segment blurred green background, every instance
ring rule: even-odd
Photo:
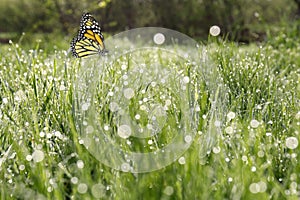
[[[300,0],[170,0],[166,1],[162,0],[131,0],[127,1],[115,0],[103,0],[101,1],[89,0],[0,0],[0,43],[7,43],[10,39],[15,42],[18,42],[23,32],[27,33],[22,38],[23,43],[30,43],[37,38],[41,38],[57,43],[58,40],[66,42],[62,46],[68,44],[71,37],[75,35],[79,26],[80,18],[84,11],[92,13],[99,22],[105,34],[112,34],[136,27],[152,26],[156,26],[168,28],[176,30],[186,34],[198,40],[207,39],[209,27],[213,25],[218,25],[222,30],[221,34],[225,38],[236,41],[246,43],[258,41],[266,41],[269,34],[276,34],[282,27],[287,28],[296,21],[299,21],[300,11]]]

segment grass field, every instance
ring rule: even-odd
[[[299,162],[300,148],[298,144],[300,139],[300,47],[299,40],[283,35],[274,38],[268,43],[260,45],[239,46],[233,43],[213,41],[206,45],[211,66],[215,67],[222,82],[222,88],[226,88],[222,103],[220,124],[208,117],[212,114],[212,98],[217,94],[212,94],[204,80],[206,75],[192,70],[183,63],[175,63],[174,75],[182,76],[189,83],[187,87],[192,88],[193,103],[201,108],[196,117],[195,136],[190,147],[179,159],[167,166],[155,171],[144,173],[132,173],[113,169],[99,162],[84,146],[76,124],[74,109],[76,102],[76,80],[82,76],[81,69],[85,66],[78,60],[66,55],[65,51],[46,52],[38,47],[31,49],[24,49],[16,43],[1,47],[0,63],[0,199],[221,199],[300,199],[300,167]],[[135,92],[135,98],[128,98],[129,115],[139,121],[140,126],[147,126],[147,112],[141,112],[140,99],[147,105],[148,100],[165,103],[169,94],[172,101],[168,110],[160,116],[156,125],[161,135],[151,135],[151,140],[140,139],[123,140],[116,136],[117,128],[112,125],[116,120],[110,111],[112,104],[107,104],[115,97],[110,89],[116,86],[125,75],[121,73],[124,62],[130,66],[134,62],[129,55],[125,60],[120,59],[101,75],[106,77],[97,86],[96,101],[100,106],[95,109],[97,120],[103,124],[108,124],[110,128],[108,134],[111,141],[130,151],[151,152],[172,140],[178,121],[185,114],[178,111],[178,106],[186,103],[181,97],[182,93],[176,93],[176,80],[170,84],[175,85],[172,91],[161,85],[148,89],[151,94],[145,101],[143,89],[146,85],[141,85],[139,92]],[[159,51],[157,61],[172,66],[172,58]],[[215,131],[211,143],[207,144],[207,131],[212,125],[220,127],[221,131]],[[138,85],[140,79],[148,78],[127,74],[128,84]],[[138,56],[148,65],[154,59],[146,53]],[[164,122],[164,115],[168,115],[168,121]]]

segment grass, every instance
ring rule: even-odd
[[[171,71],[175,77],[189,77],[188,90],[190,99],[186,100],[194,106],[200,106],[200,112],[194,116],[197,122],[194,130],[196,134],[190,148],[178,160],[159,170],[146,173],[130,173],[113,169],[99,162],[82,144],[83,137],[79,132],[75,114],[77,97],[76,80],[83,76],[81,69],[85,66],[82,62],[66,57],[65,51],[45,52],[37,45],[35,49],[26,50],[16,44],[1,47],[0,69],[0,156],[0,199],[192,199],[299,199],[300,169],[298,162],[300,153],[299,145],[292,146],[300,139],[300,83],[300,57],[299,40],[293,40],[299,45],[291,45],[291,38],[283,34],[270,42],[262,45],[239,46],[228,42],[212,41],[207,44],[210,66],[215,66],[222,81],[222,88],[226,88],[225,96],[220,96],[223,103],[219,109],[221,120],[221,131],[212,136],[213,141],[207,145],[207,131],[216,122],[212,115],[212,99],[218,95],[216,90],[211,94],[210,85],[205,83],[207,77],[184,63],[176,63]],[[137,86],[134,97],[125,102],[117,95],[116,86],[122,84],[126,69],[122,71],[122,66],[125,62],[127,67],[134,66],[134,62],[141,62],[129,56],[125,56],[111,65],[101,74],[104,81],[97,83],[95,100],[99,106],[95,108],[95,117],[102,123],[108,125],[109,129],[107,135],[110,140],[128,150],[142,152],[151,152],[172,140],[178,127],[178,121],[184,116],[179,107],[186,103],[177,92],[181,86],[175,78],[170,84],[175,88],[170,89],[162,84],[152,87],[143,82],[147,77],[129,73],[129,86]],[[156,125],[162,133],[151,137],[152,144],[146,143],[150,140],[130,138],[125,141],[116,136],[117,129],[114,125],[120,123],[120,118],[110,110],[111,102],[124,103],[130,119],[144,129],[149,121],[147,113],[140,110],[139,102],[147,98],[143,105],[155,111],[152,102],[165,103],[166,99],[161,98],[162,94],[172,99],[171,108],[161,115]],[[170,58],[163,51],[155,62],[172,66],[174,58]],[[135,57],[142,59],[147,67],[154,60],[149,52]],[[159,124],[165,116],[169,119],[166,123]],[[136,120],[136,114],[140,114],[140,120]],[[209,79],[213,86],[213,80]]]

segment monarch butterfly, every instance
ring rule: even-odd
[[[80,24],[80,28],[77,36],[74,37],[71,43],[71,47],[72,55],[78,58],[96,54],[102,54],[106,52],[105,47],[103,42],[104,38],[101,32],[101,29],[98,23],[92,15],[88,13],[84,13],[82,16]]]

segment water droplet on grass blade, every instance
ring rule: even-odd
[[[254,119],[255,120],[251,120],[250,125],[252,128],[257,128],[259,126],[259,122],[258,121]]]
[[[109,126],[108,125],[104,125],[104,130],[107,131],[109,130]]]
[[[153,38],[154,43],[160,45],[164,43],[165,41],[165,36],[161,33],[156,33]]]
[[[227,115],[227,118],[230,119],[230,120],[235,118],[236,114],[234,112],[230,111]]]
[[[187,76],[185,76],[183,79],[183,83],[187,84],[188,82],[189,84],[190,78]]]
[[[234,129],[230,126],[229,126],[225,128],[225,132],[228,134],[232,134],[234,131]]]
[[[77,188],[78,192],[82,194],[86,193],[88,189],[88,186],[84,183],[80,183]]]
[[[212,151],[214,151],[212,152],[216,154],[220,153],[221,149],[218,145],[217,147],[214,147]]]
[[[41,162],[43,160],[45,156],[43,151],[39,150],[35,150],[32,155],[32,157],[33,161],[37,163],[37,162]]]
[[[78,183],[78,178],[76,177],[72,177],[71,179],[71,183],[76,184]]]
[[[133,97],[135,94],[134,90],[131,88],[126,88],[124,91],[124,97],[128,99],[134,98]]]
[[[105,195],[105,186],[100,183],[93,185],[91,189],[92,195],[96,198],[103,198]]]
[[[130,165],[127,163],[123,163],[121,166],[121,170],[124,172],[129,172],[130,170]]]
[[[164,190],[163,192],[167,195],[170,196],[174,193],[174,190],[172,186],[167,186]]]
[[[124,124],[124,125],[119,126],[118,129],[118,134],[121,138],[125,139],[129,137],[131,134],[131,129],[129,125]]]
[[[183,165],[183,164],[187,163],[186,162],[184,157],[180,157],[178,160],[179,164]]]
[[[25,169],[25,165],[20,165],[19,168],[20,171],[23,171]]]
[[[83,103],[81,108],[82,108],[83,111],[87,111],[90,105],[90,103]]]
[[[32,155],[27,155],[26,158],[27,161],[31,161],[32,159]]]
[[[188,135],[186,136],[185,136],[184,140],[186,140],[184,141],[188,143],[192,142],[192,138],[193,140],[192,136]]]
[[[249,187],[250,192],[254,194],[258,193],[260,191],[260,187],[259,186],[257,183],[252,183]]]
[[[76,163],[78,168],[81,169],[84,167],[84,162],[82,160],[78,160],[77,163]]]
[[[220,34],[221,30],[219,26],[215,25],[210,28],[209,33],[213,36],[218,36]]]
[[[296,149],[298,146],[298,139],[295,137],[287,137],[285,142],[286,146],[290,149]]]
[[[221,121],[217,120],[214,122],[214,124],[216,127],[220,127],[221,125]]]

